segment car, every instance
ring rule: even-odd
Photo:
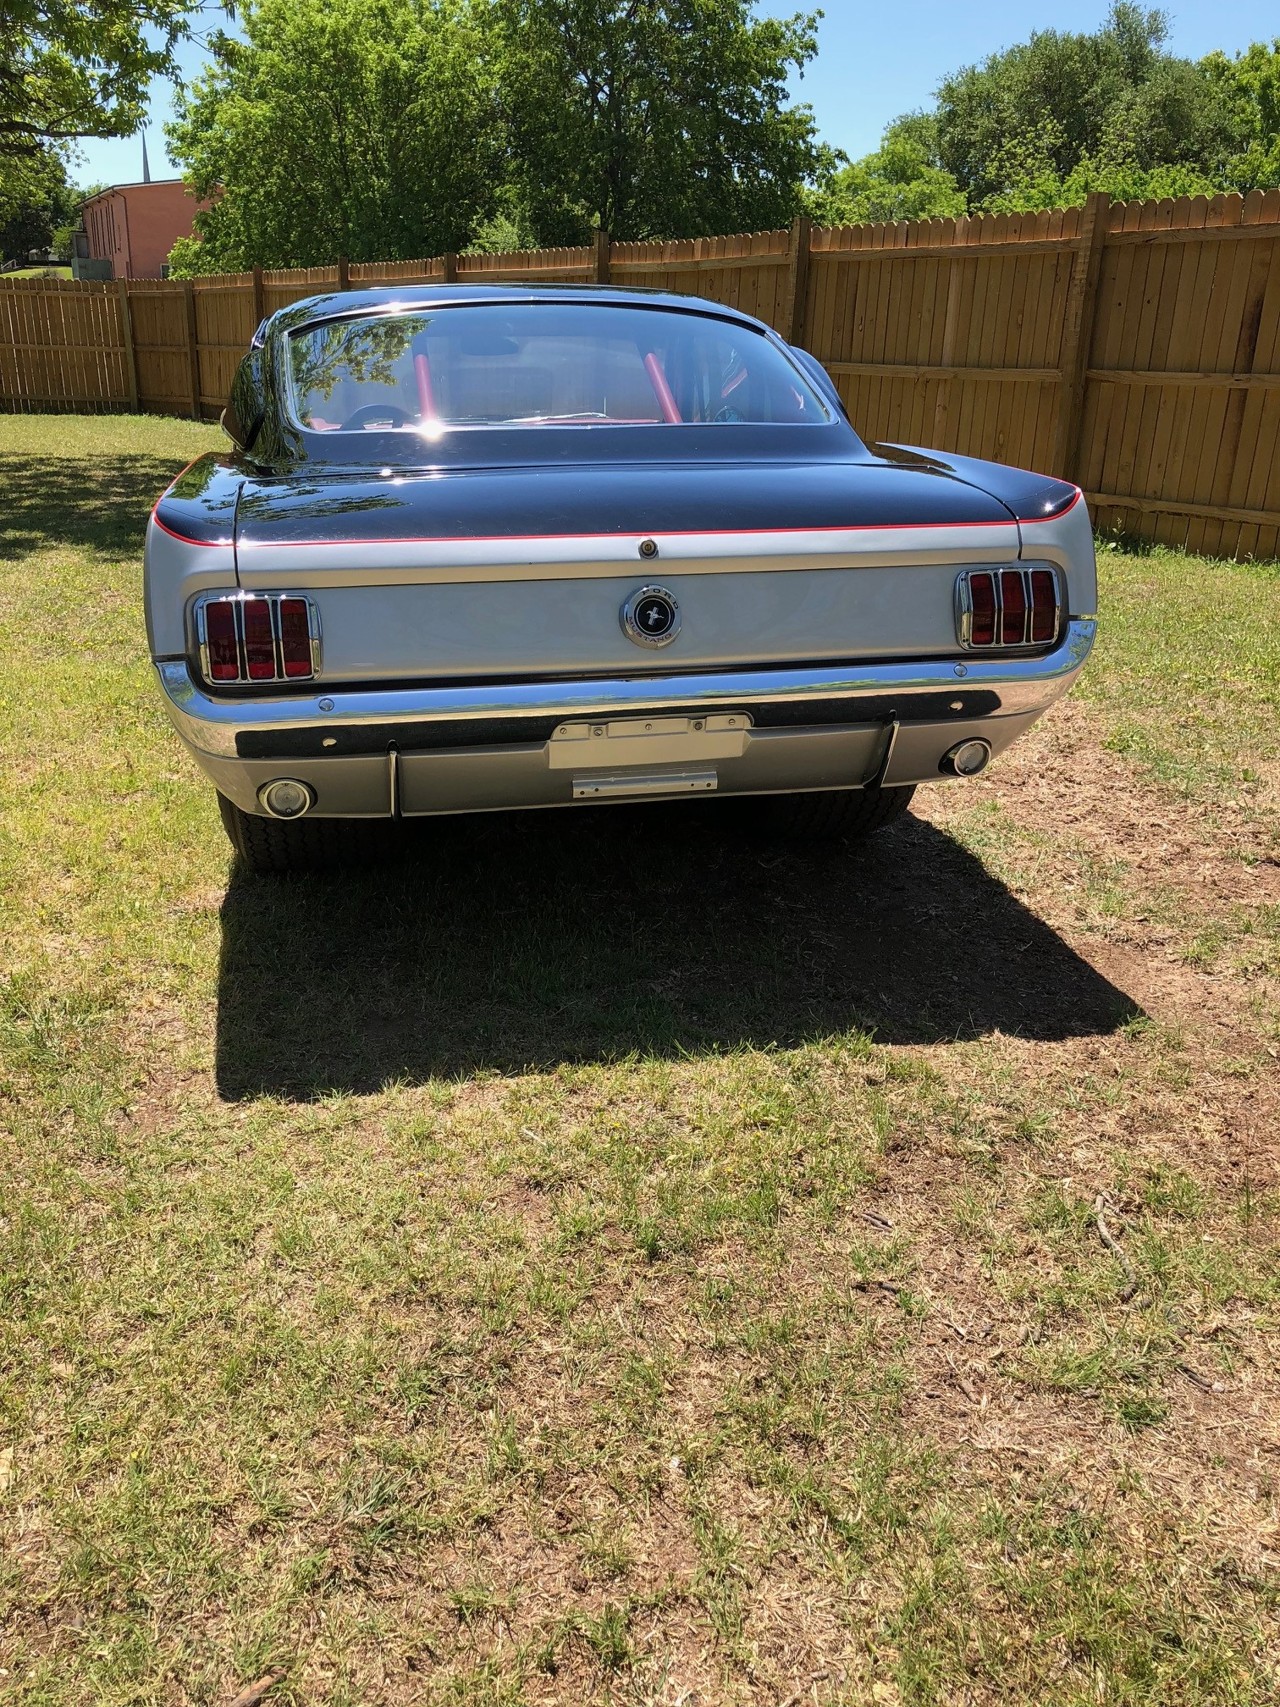
[[[796,837],[866,834],[901,815],[918,784],[975,777],[1073,683],[1095,639],[1096,567],[1087,507],[1074,483],[968,457],[860,440],[824,367],[752,316],[692,296],[610,288],[450,285],[397,286],[312,296],[271,315],[254,334],[221,419],[232,445],[190,464],[157,501],[145,543],[145,600],[150,650],[167,714],[214,789],[235,853],[255,873],[305,869],[351,852],[353,824],[510,809],[733,796],[758,797],[752,813]]]

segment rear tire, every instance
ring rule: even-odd
[[[247,813],[219,792],[218,799],[222,822],[239,862],[253,875],[274,875],[330,869],[351,859],[361,845],[371,841],[367,827],[357,821],[306,817],[289,821]]]
[[[915,792],[914,786],[815,792],[762,797],[760,801],[762,823],[769,832],[782,838],[799,842],[816,842],[842,838],[863,838],[890,824],[905,812]]]

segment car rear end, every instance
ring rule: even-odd
[[[419,333],[404,340],[397,406],[363,401],[345,360],[341,409],[367,425],[315,429],[387,456],[413,434],[412,457],[374,467],[353,458],[273,469],[225,462],[162,500],[147,543],[152,646],[170,716],[219,793],[239,814],[283,821],[373,819],[692,796],[907,790],[918,783],[977,774],[1071,684],[1092,643],[1095,589],[1091,529],[1076,489],[995,468],[988,475],[914,451],[867,451],[797,367],[792,421],[755,420],[767,407],[734,373],[760,370],[760,330],[732,328],[701,369],[653,335],[661,384],[633,336],[648,394],[614,348],[591,386],[559,386],[560,418],[545,419],[556,340],[544,341],[506,385],[483,342],[464,328],[459,346],[485,369],[485,387],[453,380],[454,398],[498,409],[541,405],[543,415],[459,424],[424,415],[448,391],[446,347]],[[733,400],[733,420],[685,419],[706,394]],[[394,419],[416,401],[421,412],[408,429]],[[625,419],[586,409],[597,398]]]

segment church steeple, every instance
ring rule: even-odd
[[[148,158],[145,129],[141,131],[142,145],[142,183],[151,183],[151,177]]]

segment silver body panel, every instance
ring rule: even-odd
[[[608,675],[741,667],[764,657],[777,664],[859,656],[868,659],[955,654],[956,644],[952,594],[955,565],[769,570],[735,568],[731,559],[712,572],[675,572],[663,564],[660,579],[679,602],[682,621],[677,639],[661,651],[641,650],[625,633],[618,614],[642,578],[632,567],[623,575],[598,573],[592,580],[551,578],[415,585],[325,587],[312,592],[325,638],[324,680],[332,686],[396,679]]]

